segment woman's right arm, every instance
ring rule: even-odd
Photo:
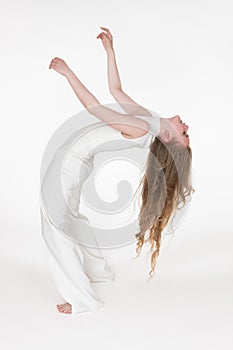
[[[101,32],[96,38],[101,38],[103,46],[106,51],[107,55],[107,65],[108,81],[109,89],[110,93],[126,112],[132,114],[130,115],[134,115],[153,116],[148,110],[143,107],[139,105],[125,93],[122,89],[120,78],[117,66],[115,54],[113,46],[113,41],[112,36],[108,28],[99,27],[108,33]]]

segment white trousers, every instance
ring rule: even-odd
[[[115,273],[110,270],[105,259],[98,249],[84,246],[77,243],[79,234],[92,236],[91,226],[82,223],[89,223],[88,219],[79,212],[80,195],[83,182],[87,179],[91,172],[91,167],[82,168],[82,170],[78,185],[69,175],[66,180],[67,188],[67,199],[69,203],[69,209],[65,214],[65,219],[64,230],[60,231],[55,227],[42,203],[41,206],[41,218],[42,234],[48,249],[49,255],[49,262],[51,271],[55,282],[60,293],[64,300],[72,305],[72,314],[96,309],[105,305],[96,296],[92,287],[91,283],[98,282],[115,281]],[[70,239],[64,232],[69,233]]]
[[[93,282],[115,281],[115,273],[110,270],[105,259],[98,257],[90,252],[90,248],[86,248],[74,242],[64,235],[59,232],[47,221],[45,216],[42,214],[42,230],[44,239],[48,248],[49,256],[49,261],[50,267],[54,280],[59,291],[64,300],[72,305],[72,314],[96,309],[105,305],[96,297],[91,284]]]

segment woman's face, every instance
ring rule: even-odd
[[[181,119],[179,115],[176,115],[176,116],[169,118],[168,119],[172,127],[171,129],[174,137],[175,137],[186,146],[189,146],[189,136],[187,133],[189,126],[184,123]]]

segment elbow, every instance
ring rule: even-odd
[[[113,88],[115,89],[110,89],[109,91],[112,96],[113,96],[120,92],[123,92],[121,88]]]
[[[90,114],[96,117],[99,117],[103,112],[104,106],[102,106],[99,102],[98,104],[92,105],[90,105],[87,107],[86,108],[89,113]]]

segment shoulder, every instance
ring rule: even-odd
[[[153,116],[136,116],[136,117],[141,119],[145,121],[145,122],[148,126],[148,130],[144,132],[144,134],[148,131],[154,136],[158,136],[158,135],[160,131],[160,117],[151,115]]]
[[[135,119],[136,118],[141,120],[139,129],[136,134],[136,131],[134,137],[140,137],[145,135],[149,132],[150,132],[152,127],[151,122],[152,124],[152,118],[151,116],[147,116],[135,115]]]

